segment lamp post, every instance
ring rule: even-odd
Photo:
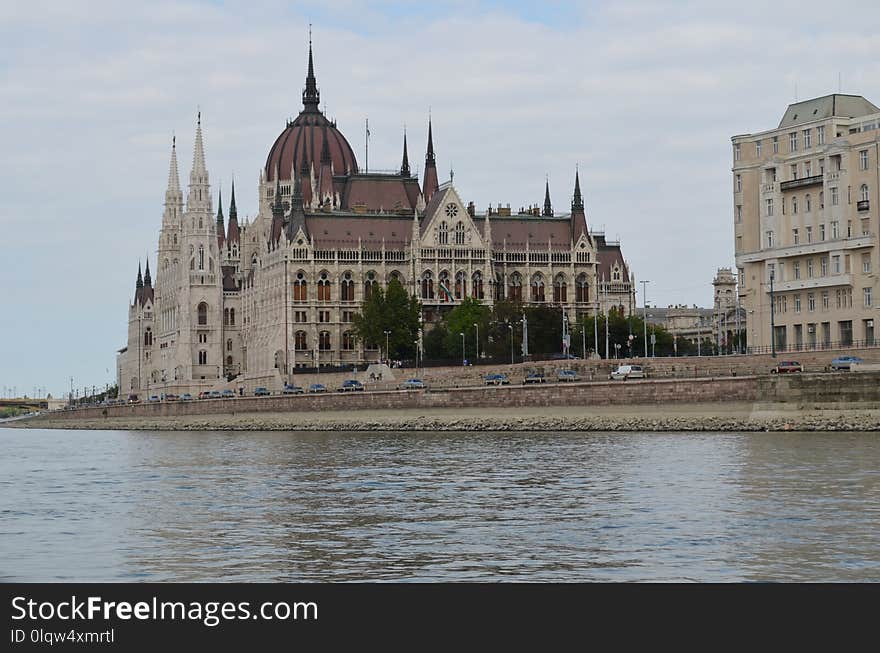
[[[770,275],[770,292],[771,326],[771,332],[770,336],[771,342],[771,354],[772,358],[776,358],[775,337],[775,316],[774,293],[774,288],[775,272],[771,268]]]
[[[479,359],[479,328],[478,323],[474,323],[473,326],[475,327],[476,331],[476,349],[475,358]]]
[[[463,331],[460,333],[462,340],[462,363],[464,367],[465,365],[466,358],[465,347],[465,335]]]
[[[391,332],[390,330],[384,330],[384,332],[386,339],[386,348],[385,352],[386,356],[385,355],[386,360],[390,360],[389,341],[389,336]]]
[[[514,328],[512,323],[508,323],[511,339],[510,337],[511,343],[511,365],[515,364],[514,363]]]
[[[582,356],[583,360],[586,360],[586,351],[585,326],[585,322],[582,322],[581,326],[582,334]]]
[[[646,298],[646,284],[650,282],[647,280],[642,280],[641,282],[643,286],[643,321],[644,333],[645,345],[644,343],[645,351],[645,358],[649,357],[648,356],[647,326],[646,318],[647,319],[646,309],[647,305]]]

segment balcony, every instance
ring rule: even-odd
[[[746,263],[752,263],[765,260],[823,253],[872,247],[877,243],[877,237],[872,232],[858,236],[806,243],[791,246],[762,250],[758,252],[736,255],[737,264]]]
[[[838,286],[847,286],[852,287],[853,279],[851,274],[837,274],[829,276],[807,279],[793,280],[774,283],[774,292],[779,293],[800,290],[808,290],[822,288],[828,288]],[[769,282],[766,281],[764,290],[769,294],[770,288]]]
[[[784,191],[814,186],[823,184],[823,175],[815,175],[807,177],[781,182],[779,190]]]
[[[870,207],[869,204],[869,200],[859,200],[857,203],[857,212],[863,212],[868,211]]]

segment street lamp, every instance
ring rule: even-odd
[[[462,363],[464,367],[465,365],[466,356],[465,349],[465,335],[463,331],[460,333],[462,340]]]
[[[478,360],[479,358],[479,328],[477,323],[472,324],[475,328],[476,330],[476,351],[475,356]]]
[[[775,317],[774,294],[774,286],[775,272],[772,268],[770,271],[770,287],[771,331],[770,335],[771,345],[771,352],[772,358],[776,358],[775,337]]]
[[[511,365],[515,364],[514,363],[514,328],[512,323],[507,323],[510,331],[511,341]]]
[[[386,356],[385,355],[386,360],[390,360],[389,341],[389,336],[391,332],[390,330],[384,330],[384,332],[386,339],[386,348],[385,352]]]
[[[646,284],[650,282],[646,280],[642,280],[641,282],[643,286],[643,321],[644,333],[645,345],[644,343],[645,351],[645,358],[649,357],[648,356],[647,326],[646,318],[647,320],[646,307],[647,309],[646,294]]]

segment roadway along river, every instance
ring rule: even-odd
[[[63,431],[2,429],[0,433],[0,581],[228,580],[233,581],[371,580],[664,581],[880,581],[880,433],[579,434],[473,433],[461,434]]]

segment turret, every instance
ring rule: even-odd
[[[176,137],[173,136],[172,143],[171,159],[170,159],[168,180],[165,197],[163,220],[163,225],[177,221],[182,217],[183,201],[179,180],[178,166],[176,152]]]
[[[198,117],[193,159],[187,203],[187,210],[199,210],[210,211],[209,177],[206,167],[199,111]]]
[[[222,207],[222,188],[218,194],[218,209],[216,221],[216,227],[218,250],[222,251],[225,239],[225,225]]]
[[[401,176],[410,177],[411,173],[408,158],[407,143],[406,132],[404,129],[403,148],[403,157],[400,172]]]
[[[576,168],[575,187],[571,207],[571,226],[572,238],[575,239],[582,233],[587,233],[587,228],[583,198],[581,192],[579,181],[579,174]]]
[[[229,216],[228,229],[226,239],[227,244],[231,249],[233,245],[240,245],[240,232],[237,217],[237,211],[235,199],[234,179],[232,185],[232,192],[229,210]]]
[[[431,120],[429,116],[428,141],[422,191],[426,202],[430,201],[431,197],[439,186],[436,167],[436,160],[433,145]]]
[[[551,217],[554,215],[550,198],[549,189],[549,178],[545,182],[545,194],[543,211],[542,215],[545,217]]]

